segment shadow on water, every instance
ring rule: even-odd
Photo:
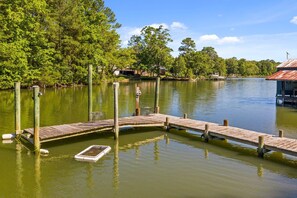
[[[203,149],[205,150],[205,156],[207,159],[207,153],[212,153],[221,156],[242,161],[256,167],[260,167],[271,171],[275,173],[281,174],[291,178],[297,178],[296,173],[292,174],[276,166],[275,162],[280,165],[286,165],[293,168],[297,168],[297,159],[293,158],[285,157],[282,153],[276,152],[266,153],[264,159],[258,158],[257,155],[256,148],[248,148],[243,145],[233,144],[235,143],[230,143],[226,140],[212,140],[208,143],[203,142],[203,140],[200,135],[189,133],[184,130],[170,130],[170,134],[173,134],[174,136],[169,135],[170,139],[181,142],[181,143],[185,141],[183,138],[188,138],[186,139],[190,140],[185,143],[196,148]]]

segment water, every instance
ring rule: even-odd
[[[141,129],[122,132],[118,141],[114,141],[112,136],[108,134],[96,134],[41,145],[50,151],[50,156],[37,157],[18,143],[6,144],[0,143],[0,168],[1,172],[0,187],[0,197],[180,197],[297,197],[297,175],[295,162],[290,159],[282,159],[282,155],[278,153],[268,155],[269,159],[260,159],[256,157],[255,148],[249,148],[219,141],[207,144],[199,140],[199,136],[190,134],[186,135],[184,131],[173,131],[168,133],[168,137],[164,137],[164,131],[158,129],[150,130]],[[160,103],[160,112],[180,116],[186,113],[191,118],[220,123],[225,119],[229,120],[230,125],[277,135],[279,129],[283,129],[288,137],[297,138],[297,109],[290,107],[275,107],[275,97],[276,83],[259,79],[235,79],[221,82],[161,82]],[[41,126],[76,122],[87,121],[87,87],[78,87],[63,89],[45,89],[41,98]],[[101,118],[113,118],[112,84],[94,87],[93,94],[94,111],[100,112]],[[13,97],[13,91],[0,91],[0,134],[10,133],[14,130]],[[92,144],[102,144],[111,146],[113,150],[96,163],[79,162],[74,160],[73,156]],[[120,116],[127,116],[133,114],[135,98],[135,83],[120,83]],[[32,127],[32,109],[33,103],[31,90],[22,90],[22,128]],[[154,97],[154,81],[137,82],[142,91],[141,102],[141,107],[153,107]]]

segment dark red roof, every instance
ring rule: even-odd
[[[287,81],[297,81],[297,70],[281,70],[267,77],[266,80],[270,80]]]
[[[297,59],[292,59],[288,60],[284,62],[277,66],[277,69],[281,69],[292,68],[296,68],[297,70]]]

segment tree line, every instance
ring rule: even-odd
[[[143,72],[159,73],[161,67],[167,68],[167,74],[177,77],[187,77],[206,76],[215,73],[222,75],[228,75],[232,74],[244,76],[257,75],[268,75],[275,71],[276,62],[272,60],[250,61],[243,59],[237,60],[236,58],[224,59],[218,56],[214,48],[205,46],[201,51],[197,51],[194,41],[190,38],[183,39],[179,49],[180,55],[174,58],[171,54],[172,50],[168,45],[172,40],[168,29],[161,26],[157,28],[148,26],[143,28],[140,35],[131,36],[128,47],[121,47],[121,41],[117,29],[121,26],[117,21],[115,15],[112,10],[104,5],[104,0],[34,0],[30,1],[16,0],[1,0],[0,5],[0,88],[5,89],[13,87],[13,82],[20,81],[24,87],[36,84],[50,86],[56,86],[74,84],[85,84],[87,80],[87,71],[88,65],[93,64],[94,73],[94,84],[113,78],[114,71],[125,68],[131,68]]]
[[[132,36],[129,42],[129,47],[132,48],[136,56],[136,61],[133,65],[133,68],[142,72],[153,72],[158,74],[161,67],[165,67],[168,71],[168,75],[172,75],[176,77],[187,78],[207,78],[212,74],[217,74],[223,76],[266,76],[271,74],[276,71],[276,66],[279,64],[273,60],[249,61],[251,60],[232,58],[224,59],[219,56],[213,47],[205,47],[200,51],[196,50],[196,45],[194,40],[190,38],[186,38],[182,40],[181,45],[178,49],[179,53],[178,57],[172,57],[170,53],[172,49],[168,47],[169,42],[172,42],[168,29],[164,29],[161,25],[157,28],[148,26],[143,28],[140,35],[136,35]]]

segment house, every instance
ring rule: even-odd
[[[276,100],[277,104],[283,104],[287,103],[292,104],[297,104],[297,59],[291,59],[284,62],[277,66],[277,72],[267,77],[266,80],[275,80],[277,81]]]

